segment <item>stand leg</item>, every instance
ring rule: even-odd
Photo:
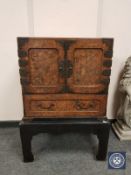
[[[98,148],[98,152],[97,157],[96,155],[97,160],[105,160],[106,158],[108,144],[109,134],[110,128],[111,126],[109,121],[89,120],[84,120],[84,119],[79,121],[75,119],[73,120],[74,119],[70,120],[51,120],[31,121],[22,121],[20,124],[20,134],[21,138],[24,161],[25,162],[32,162],[34,159],[31,149],[31,142],[33,135],[43,132],[50,133],[58,131],[59,133],[64,132],[70,132],[70,131],[74,132],[78,132],[78,130],[86,132],[92,132],[97,135],[99,142]]]
[[[32,136],[30,132],[28,131],[27,133],[26,129],[27,128],[22,125],[20,125],[20,135],[22,144],[23,156],[24,162],[32,162],[34,159],[31,149],[31,144]]]
[[[110,130],[110,126],[106,127],[102,127],[101,129],[98,129],[97,135],[99,142],[98,148],[98,152],[96,158],[98,160],[105,160],[106,158],[108,145],[109,135]]]

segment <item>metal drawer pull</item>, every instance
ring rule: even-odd
[[[93,101],[87,104],[83,103],[79,101],[76,101],[75,106],[77,110],[84,110],[91,109],[95,108],[96,105],[94,101],[93,103]]]
[[[39,105],[38,103],[37,107],[40,109],[53,110],[53,109],[55,105],[52,103],[46,106],[46,105],[40,103]]]

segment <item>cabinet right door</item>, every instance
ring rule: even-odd
[[[108,38],[105,38],[101,39],[81,39],[77,40],[72,44],[70,46],[68,50],[67,57],[72,63],[73,67],[73,71],[72,75],[68,78],[67,83],[72,92],[77,93],[97,94],[106,93],[108,89],[108,85],[110,80],[110,76],[112,60],[111,61],[112,55],[113,39]]]

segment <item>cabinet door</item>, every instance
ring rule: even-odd
[[[53,39],[33,38],[18,38],[18,48],[19,48],[18,52],[20,59],[19,61],[20,67],[21,82],[22,86],[24,92],[29,93],[58,93],[61,89],[63,86],[64,80],[60,77],[58,68],[59,64],[59,62],[63,59],[64,55],[64,50],[62,46],[55,40]]]
[[[68,86],[72,92],[77,93],[90,93],[88,94],[96,93],[100,93],[107,92],[108,88],[110,72],[111,72],[110,68],[111,66],[112,48],[113,40],[111,39],[79,39],[81,40],[76,40],[76,42],[70,45],[67,55],[68,61],[69,59],[73,66],[73,71],[71,76],[67,79]]]

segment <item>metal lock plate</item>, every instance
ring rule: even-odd
[[[70,60],[65,59],[63,60],[59,63],[59,71],[61,76],[65,78],[69,78],[71,75],[73,71],[73,66]]]

